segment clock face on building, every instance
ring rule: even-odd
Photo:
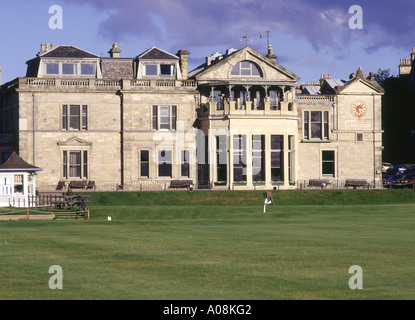
[[[354,115],[360,118],[361,117],[365,114],[366,108],[365,104],[361,102],[357,102],[352,105],[352,111],[353,115]]]

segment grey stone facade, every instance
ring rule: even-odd
[[[381,97],[384,91],[374,80],[372,74],[366,77],[360,69],[344,81],[322,77],[317,91],[296,87],[300,78],[277,63],[270,47],[267,55],[263,55],[249,47],[207,57],[205,63],[189,72],[187,65],[188,52],[182,49],[175,55],[154,47],[133,58],[120,58],[121,51],[115,43],[108,58],[102,58],[78,48],[70,46],[58,46],[46,52],[43,48],[36,58],[28,61],[28,75],[3,85],[0,90],[0,105],[2,114],[0,151],[3,159],[14,150],[24,159],[43,169],[37,179],[39,189],[52,189],[59,181],[94,180],[98,190],[154,190],[167,189],[172,180],[192,180],[196,186],[223,189],[268,189],[274,187],[289,189],[309,186],[309,179],[328,179],[331,186],[343,186],[346,179],[365,179],[374,187],[381,187],[382,138],[381,117]]]

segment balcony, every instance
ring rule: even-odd
[[[246,101],[242,103],[238,98],[236,101],[210,102],[201,105],[199,116],[297,116],[297,104],[292,102],[280,101],[277,106],[271,106],[271,102],[262,100],[258,102],[255,98],[254,101]]]
[[[60,90],[64,89],[71,90],[92,90],[107,91],[122,90],[137,91],[160,90],[190,90],[195,91],[197,87],[197,82],[190,80],[182,80],[144,79],[96,79],[74,78],[67,79],[59,78],[18,78],[17,83],[19,89],[35,89]]]
[[[297,103],[306,104],[331,104],[335,102],[335,95],[321,95],[301,94],[297,94],[296,97],[296,101]]]

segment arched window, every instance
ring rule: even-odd
[[[232,77],[233,76],[250,76],[261,77],[262,75],[260,69],[255,63],[245,60],[246,61],[241,61],[236,64],[233,68],[231,72]]]

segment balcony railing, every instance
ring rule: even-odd
[[[49,89],[84,89],[107,90],[131,90],[135,91],[142,90],[150,90],[155,89],[159,90],[175,88],[180,88],[188,90],[195,90],[198,82],[190,80],[176,80],[146,79],[74,79],[52,78],[18,78],[18,87],[22,89],[30,89],[34,88]]]
[[[323,103],[321,102],[331,103],[335,101],[335,95],[309,95],[305,94],[301,95],[297,94],[296,97],[296,101],[300,103]]]
[[[247,101],[241,102],[238,98],[234,101],[210,102],[201,105],[199,112],[199,116],[203,116],[246,115],[261,115],[292,116],[297,116],[297,104],[293,102],[282,101],[281,100],[277,106],[273,105],[270,101],[251,101]]]

